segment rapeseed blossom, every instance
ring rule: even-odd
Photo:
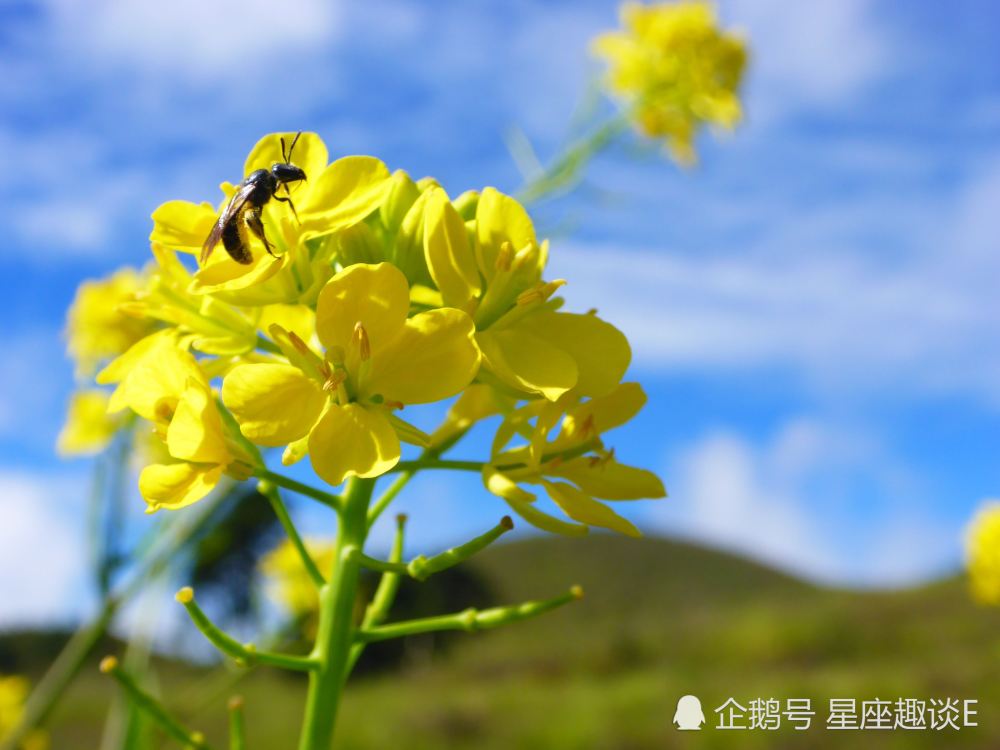
[[[695,161],[694,139],[703,124],[713,124],[731,130],[742,118],[739,90],[747,60],[746,45],[740,37],[720,29],[713,7],[705,2],[655,3],[647,5],[629,1],[621,7],[621,30],[602,34],[593,41],[593,51],[608,62],[607,84],[611,91],[622,100],[637,129],[648,137],[664,140],[677,161],[686,164]]]
[[[122,306],[132,301],[135,294],[144,287],[145,273],[126,267],[115,272],[106,278],[86,281],[80,285],[67,314],[66,336],[68,353],[75,363],[78,377],[90,377],[104,363],[122,353],[156,327],[155,321],[129,315],[122,311]]]
[[[29,693],[29,681],[22,676],[14,675],[5,676],[0,674],[0,742],[5,739],[21,720],[24,710],[24,705]],[[49,743],[47,734],[40,730],[31,730],[18,746],[22,750],[47,750]]]
[[[261,559],[258,570],[266,577],[268,591],[274,600],[284,607],[294,620],[305,623],[309,631],[309,624],[319,610],[319,597],[315,584],[304,568],[300,554],[290,540],[284,539]],[[304,539],[304,544],[311,558],[320,570],[330,571],[334,564],[334,544],[317,539]]]
[[[970,523],[966,535],[966,556],[970,582],[973,597],[981,603],[991,605],[1000,605],[1000,500],[993,500],[983,504]]]
[[[333,277],[322,289],[316,307],[316,334],[327,350],[321,358],[293,332],[275,329],[276,338],[290,343],[287,353],[292,364],[268,363],[239,365],[224,378],[223,400],[240,424],[244,436],[265,447],[292,444],[304,440],[315,472],[329,483],[337,486],[349,476],[375,477],[391,469],[400,458],[400,437],[406,438],[413,431],[402,429],[392,412],[406,405],[439,401],[459,393],[478,372],[480,354],[473,340],[473,322],[466,313],[449,307],[430,310],[408,317],[410,295],[405,275],[392,264],[353,264]],[[301,458],[301,449],[293,448],[290,454]]]
[[[100,325],[120,334],[103,347],[75,345],[91,362],[105,365],[95,379],[113,391],[83,391],[75,398],[61,444],[65,450],[97,451],[125,421],[135,422],[136,438],[151,434],[159,447],[144,451],[138,486],[150,510],[184,508],[229,480],[268,476],[266,448],[283,447],[282,464],[290,465],[308,456],[315,474],[333,487],[352,477],[372,479],[395,469],[407,443],[433,451],[453,442],[479,420],[501,419],[490,457],[482,465],[485,484],[533,524],[573,534],[595,524],[633,535],[637,530],[604,502],[664,495],[654,475],[620,464],[603,442],[603,433],[630,419],[641,405],[637,384],[621,383],[632,356],[626,336],[593,312],[567,312],[558,293],[565,280],[544,277],[550,245],[538,237],[529,214],[516,199],[489,187],[452,198],[432,178],[415,179],[368,156],[330,160],[326,146],[316,134],[304,133],[292,159],[309,177],[289,191],[297,212],[278,200],[266,204],[262,221],[276,258],[252,237],[251,264],[237,264],[219,246],[201,263],[201,247],[235,187],[224,183],[219,204],[170,201],[153,212],[152,262],[145,271],[114,275],[114,316]],[[406,418],[406,407],[442,401],[459,396],[443,425],[428,435]],[[244,175],[279,160],[281,133],[261,138],[245,161]],[[530,486],[540,486],[573,521],[566,523],[536,508]],[[71,332],[91,308],[91,291],[85,291],[71,314]]]

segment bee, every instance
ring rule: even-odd
[[[237,263],[248,264],[252,263],[252,255],[250,251],[248,230],[262,241],[268,253],[274,256],[271,244],[266,237],[262,220],[262,209],[272,198],[288,204],[298,221],[298,216],[290,196],[289,183],[308,179],[305,171],[291,163],[292,152],[302,131],[295,135],[286,153],[284,137],[280,139],[283,163],[274,163],[270,170],[262,169],[256,170],[245,178],[220,215],[203,245],[200,258],[203,266],[214,248],[221,240],[226,251]],[[286,196],[280,196],[276,193],[281,187],[285,188]]]

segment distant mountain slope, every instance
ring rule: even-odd
[[[979,608],[969,601],[963,581],[956,579],[901,592],[855,592],[824,589],[731,555],[665,539],[632,540],[596,534],[586,539],[533,538],[491,548],[471,563],[504,603],[549,596],[577,582],[586,588],[586,599],[546,616],[498,631],[457,637],[454,648],[433,655],[414,642],[402,671],[352,681],[343,715],[341,747],[415,750],[614,749],[713,747],[905,748],[1000,747],[1000,610]],[[302,681],[260,669],[236,685],[220,685],[219,678],[183,666],[164,664],[158,669],[162,689],[180,713],[223,745],[225,694],[235,690],[246,694],[252,749],[293,747],[299,720]],[[829,698],[978,698],[980,727],[957,732],[834,732],[823,728]],[[752,698],[811,698],[818,715],[810,731],[679,733],[670,725],[677,699],[688,692],[700,696],[710,725],[717,721],[713,709],[731,697],[746,705]],[[90,669],[55,718],[54,748],[96,747],[102,712],[111,694],[109,683]]]

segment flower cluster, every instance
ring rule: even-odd
[[[26,678],[16,675],[4,676],[0,674],[0,743],[4,740],[20,722],[24,709],[24,705],[29,692],[29,684]],[[41,730],[31,730],[18,746],[24,750],[45,750],[50,746],[47,734]]]
[[[95,371],[98,390],[86,386],[74,399],[60,445],[69,453],[96,449],[124,424],[144,426],[159,444],[140,474],[139,487],[150,511],[179,508],[199,500],[224,481],[267,476],[266,449],[279,448],[285,466],[308,458],[315,474],[334,487],[352,477],[375,478],[395,469],[408,443],[436,457],[478,422],[496,416],[500,423],[489,459],[479,465],[486,486],[529,522],[554,531],[579,533],[591,525],[638,533],[603,502],[663,496],[663,487],[654,475],[619,463],[604,441],[605,433],[632,418],[645,402],[640,386],[622,381],[631,359],[626,336],[593,313],[566,312],[557,293],[565,281],[545,279],[548,243],[537,238],[531,219],[518,201],[490,187],[451,198],[434,179],[415,180],[371,157],[351,156],[328,163],[327,148],[315,133],[300,136],[294,159],[309,177],[291,192],[297,211],[274,199],[265,205],[262,219],[274,256],[249,232],[251,263],[238,263],[219,246],[202,261],[201,246],[235,188],[224,183],[219,204],[170,201],[153,212],[152,262],[144,271],[126,271],[82,287],[70,315],[70,349],[83,373]],[[409,406],[457,398],[446,420],[432,435],[405,418]],[[246,175],[280,160],[280,133],[262,138],[246,160]],[[526,486],[539,485],[571,521],[542,512]]]
[[[284,539],[261,559],[258,570],[266,577],[270,596],[281,605],[294,621],[301,623],[307,635],[315,635],[316,619],[319,608],[319,595],[314,582],[303,567],[300,553],[289,539]],[[331,570],[334,565],[334,544],[317,539],[305,539],[304,543],[311,558],[320,570]]]
[[[712,6],[699,2],[643,4],[631,2],[621,6],[622,30],[601,35],[594,42],[594,53],[607,60],[609,67],[607,81],[609,88],[623,99],[637,128],[646,136],[665,140],[675,159],[682,163],[692,163],[695,158],[694,140],[701,126],[708,122],[729,129],[738,123],[742,115],[738,92],[747,60],[746,47],[741,37],[720,30]]]
[[[1000,501],[994,500],[984,504],[972,520],[967,531],[966,542],[966,555],[971,587],[974,598],[982,603],[992,605],[1000,605]]]

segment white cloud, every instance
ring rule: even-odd
[[[758,123],[771,121],[794,111],[843,104],[883,77],[892,58],[888,41],[872,17],[872,4],[864,0],[818,0],[806,3],[788,2],[784,0],[729,0],[725,17],[746,29],[751,42],[750,97],[748,108],[752,119]]]
[[[338,32],[339,3],[322,0],[300,0],[278,4],[267,0],[173,0],[169,2],[135,2],[128,0],[50,0],[49,7],[55,32],[65,49],[77,52],[81,62],[91,65],[129,66],[145,71],[178,73],[194,80],[242,79],[251,84],[269,72],[280,70],[289,60],[330,42]]]
[[[797,209],[799,199],[792,194],[786,211],[758,203],[781,199],[748,197],[746,204],[731,208],[725,198],[700,208],[718,223],[711,236],[733,236],[732,245],[724,252],[695,251],[684,248],[642,249],[601,245],[557,245],[552,255],[550,276],[567,278],[566,297],[576,307],[598,306],[603,316],[623,328],[634,344],[636,365],[647,370],[755,371],[773,367],[795,375],[814,385],[904,394],[962,393],[1000,406],[1000,348],[995,335],[1000,303],[994,287],[1000,265],[994,242],[1000,231],[1000,159],[985,159],[982,166],[949,194],[903,200],[882,193],[870,198],[836,198]],[[740,229],[755,209],[772,221]],[[886,239],[873,241],[871,231]]]
[[[41,476],[17,469],[0,468],[0,566],[0,600],[5,604],[0,610],[0,627],[48,623],[81,613],[85,603],[86,559],[81,502],[87,491],[87,482],[76,477]]]
[[[653,521],[663,529],[753,557],[815,580],[862,585],[895,585],[915,582],[948,569],[958,560],[959,532],[933,516],[912,490],[918,483],[873,441],[850,431],[832,428],[809,419],[793,419],[782,425],[770,439],[758,445],[731,431],[715,430],[671,460],[671,502],[660,504]],[[879,498],[867,511],[859,509],[859,491],[853,479],[862,476],[874,481]]]

